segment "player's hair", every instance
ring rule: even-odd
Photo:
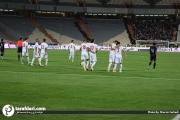
[[[117,43],[118,41],[117,40],[113,41]]]
[[[46,39],[43,39],[43,42],[46,42]]]
[[[71,40],[71,42],[74,42],[74,40]]]
[[[38,37],[36,40],[36,43],[39,39]]]
[[[157,43],[153,43],[153,46],[157,45],[155,44]]]
[[[92,38],[91,43],[94,43],[95,40],[93,39]]]
[[[83,41],[86,42],[86,40]]]
[[[28,40],[26,39],[28,38],[24,38],[24,41]]]
[[[0,40],[3,42],[3,39]]]
[[[116,45],[120,45],[120,42],[117,42]]]
[[[19,39],[22,40],[22,38]]]

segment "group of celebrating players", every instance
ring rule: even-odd
[[[40,44],[40,41],[38,37],[36,40],[36,42],[34,48],[32,61],[30,62],[29,58],[28,47],[28,39],[26,38],[23,40],[21,37],[20,40],[17,41],[18,55],[18,61],[20,61],[22,65],[23,63],[24,65],[24,57],[26,56],[28,64],[31,64],[29,65],[33,66],[34,61],[37,57],[39,65],[39,66],[43,66],[41,63],[41,61],[44,57],[45,59],[45,64],[47,67],[48,63],[48,51],[47,53],[48,44],[46,43],[46,39],[43,39],[43,42]],[[91,41],[91,43],[87,43],[87,42],[88,41],[84,40],[80,47],[81,61],[81,65],[85,71],[87,71],[89,67],[89,62],[90,64],[90,70],[93,71],[94,69],[94,67],[97,61],[97,57],[96,55],[98,51],[98,47],[93,38]],[[126,58],[127,56],[127,55],[125,51],[122,46],[121,46],[119,41],[115,40],[110,46],[109,63],[107,71],[110,72],[110,69],[113,63],[113,72],[116,72],[117,64],[120,64],[120,67],[119,72],[122,72],[122,53],[123,51]],[[150,47],[150,60],[148,68],[149,70],[149,68],[152,63],[153,60],[154,62],[153,70],[155,70],[156,64],[157,49],[155,45],[155,43],[152,44],[154,45]],[[69,62],[71,58],[72,60],[73,63],[74,61],[74,54],[76,50],[74,42],[74,40],[71,40],[71,42],[68,47],[69,51]],[[4,51],[4,43],[2,38],[0,43],[1,55],[1,59],[3,59]]]
[[[98,47],[95,43],[95,41],[96,40],[92,39],[91,43],[87,43],[86,39],[81,45],[80,48],[81,54],[80,52],[81,56],[81,65],[85,71],[89,69],[88,68],[89,62],[90,64],[90,70],[92,71],[94,70],[93,66],[94,67],[97,61],[97,57],[96,55],[98,51]],[[108,70],[106,71],[110,72],[110,68],[113,63],[114,65],[113,64],[114,68],[113,66],[113,72],[116,72],[117,65],[118,63],[120,64],[120,68],[119,72],[122,72],[122,53],[123,51],[126,57],[127,57],[126,53],[123,49],[121,45],[120,47],[120,42],[119,42],[116,40],[111,44],[110,49],[109,61]],[[72,39],[71,44],[70,42],[68,49],[69,47],[69,61],[72,57],[72,63],[74,60],[74,53],[76,49],[75,48],[74,42]],[[88,54],[89,51],[89,56]]]
[[[24,65],[24,57],[26,56],[28,64],[31,64],[29,65],[33,66],[34,61],[37,57],[38,59],[39,66],[44,66],[41,63],[42,58],[45,58],[46,63],[46,67],[48,64],[48,55],[47,51],[48,45],[46,42],[46,39],[43,39],[43,41],[40,46],[40,49],[39,47],[39,43],[40,41],[38,37],[36,40],[36,42],[34,48],[32,61],[30,62],[29,58],[28,47],[28,42],[27,38],[24,39],[24,41],[21,37],[20,40],[17,41],[18,53],[18,61],[20,61],[22,65],[23,63]]]

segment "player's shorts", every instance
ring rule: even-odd
[[[40,56],[38,52],[38,54],[34,53],[33,54],[33,58],[39,58]]]
[[[122,63],[122,56],[116,56],[115,59],[115,63]]]
[[[70,51],[69,54],[70,56],[74,56],[74,51]]]
[[[18,47],[18,49],[17,53],[22,53],[22,47]]]
[[[150,61],[154,60],[155,62],[156,60],[156,56],[150,56]]]
[[[109,55],[109,61],[110,63],[114,63],[115,61],[115,55]]]
[[[84,60],[89,59],[88,54],[89,53],[81,53],[81,60]]]
[[[90,57],[90,61],[97,61],[97,59],[96,54],[92,54],[91,52]]]
[[[4,49],[1,49],[1,52],[4,52]]]
[[[22,51],[22,56],[28,56],[29,55],[28,52],[26,52]]]
[[[41,53],[40,57],[43,58],[48,58],[48,55],[45,53]]]

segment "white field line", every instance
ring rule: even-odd
[[[175,116],[172,120],[180,120],[180,114],[179,114]]]
[[[174,79],[160,78],[154,78],[140,77],[133,77],[119,76],[114,76],[110,75],[112,76],[100,75],[90,75],[76,74],[60,74],[60,73],[57,75],[61,75],[62,77],[62,75],[66,76],[70,75],[79,76],[86,76],[90,77],[88,76],[97,77],[112,77],[110,78],[115,77],[127,79],[143,79],[148,80],[146,79],[160,80],[178,80],[176,81],[180,80],[180,79]],[[47,73],[33,72],[22,72],[8,71],[0,71],[0,73],[16,73],[17,74],[18,73],[23,74],[21,73],[26,74],[58,74],[56,73]],[[119,74],[119,75],[123,73],[113,73],[117,75]]]

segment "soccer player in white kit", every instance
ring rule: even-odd
[[[21,63],[24,64],[24,56],[26,56],[28,63],[29,64],[30,64],[28,50],[28,45],[27,38],[25,38],[22,44],[22,54]]]
[[[75,47],[74,40],[71,40],[71,42],[68,47],[69,51],[69,62],[72,57],[72,62],[74,62],[74,55],[76,48]]]
[[[42,42],[40,47],[41,51],[39,62],[39,66],[43,66],[41,63],[42,58],[45,58],[46,64],[47,67],[48,63],[48,55],[47,51],[48,45],[46,42],[46,39],[43,39],[43,44]]]
[[[88,49],[90,54],[90,68],[92,72],[93,70],[93,68],[97,61],[96,53],[98,52],[98,46],[94,43],[95,41],[93,38],[91,42],[93,42],[88,45]]]
[[[40,58],[39,51],[39,43],[40,41],[38,37],[36,40],[36,42],[34,47],[33,58],[31,64],[32,67],[34,62],[34,61],[37,57],[39,62],[40,59],[38,58]]]
[[[122,72],[122,52],[124,52],[124,55],[127,57],[126,53],[123,49],[121,45],[120,47],[120,42],[117,42],[115,52],[115,62],[113,72],[116,72],[116,68],[118,63],[120,63],[120,71],[118,72]]]
[[[84,41],[81,45],[80,49],[81,53],[81,62],[82,60],[81,64],[86,72],[87,69],[86,61],[87,62],[86,60],[89,59],[87,49],[88,51],[88,46],[86,40],[84,40]]]
[[[116,41],[113,41],[113,42],[110,47],[109,61],[108,70],[108,72],[110,72],[110,68],[113,62],[114,64],[115,60],[115,51],[116,45]]]

